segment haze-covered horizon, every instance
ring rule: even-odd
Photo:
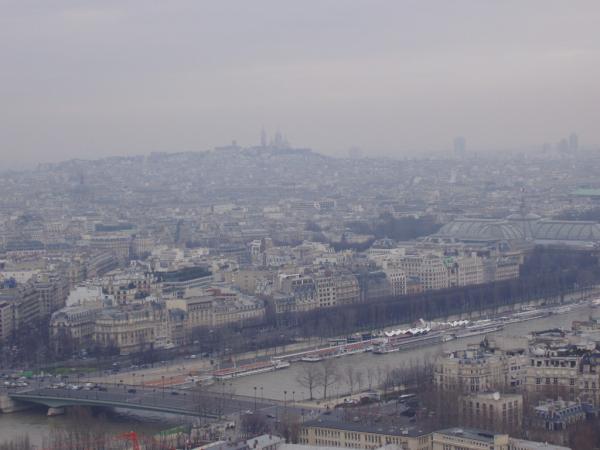
[[[538,148],[545,142],[553,144],[573,132],[579,134],[581,146],[596,147],[600,141],[599,114],[600,42],[595,36],[600,4],[590,1],[479,2],[475,1],[387,1],[367,0],[280,2],[274,0],[201,2],[111,1],[80,2],[61,0],[52,3],[25,1],[4,4],[0,24],[0,55],[4,64],[0,76],[0,151],[4,168],[76,158],[91,159],[114,155],[145,154],[155,151],[205,150],[236,140],[242,146],[258,144],[263,126],[271,134],[280,129],[293,144],[330,155],[343,156],[350,147],[359,147],[365,156],[413,156],[450,150],[454,136],[466,136],[468,149],[483,151]]]

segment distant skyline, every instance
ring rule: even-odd
[[[182,0],[174,3],[155,0],[41,1],[2,2],[0,20],[0,152],[2,168],[68,159],[209,149],[235,140],[243,146],[260,144],[262,127],[271,135],[280,129],[292,144],[330,155],[345,156],[352,147],[365,156],[413,156],[442,151],[453,152],[454,138],[465,136],[468,150],[528,149],[554,144],[576,132],[580,147],[597,147],[600,142],[600,41],[597,37],[600,5],[597,1],[517,0],[483,2],[476,0],[437,1],[321,0],[286,2],[275,0],[231,1]]]

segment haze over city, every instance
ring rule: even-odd
[[[367,156],[417,157],[449,151],[455,136],[468,136],[469,148],[477,152],[532,151],[574,132],[580,136],[581,146],[596,148],[600,142],[599,112],[600,44],[596,33],[600,7],[596,1],[403,1],[395,2],[374,0],[281,2],[276,0],[237,1],[118,1],[84,2],[60,0],[53,2],[3,2],[0,20],[0,118],[2,167],[68,159],[209,149],[235,140],[242,145],[256,145],[263,126],[271,133],[281,129],[292,142],[331,155],[345,155],[349,148],[358,147]]]
[[[0,450],[600,450],[600,41],[598,1],[512,0],[194,0],[25,0],[0,4]]]

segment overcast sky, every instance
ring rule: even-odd
[[[345,154],[349,147],[359,146],[365,154],[410,155],[450,148],[454,135],[465,135],[470,149],[523,148],[555,141],[575,130],[584,145],[600,144],[600,1],[460,0],[334,0],[181,0],[55,0],[0,0],[0,150],[2,165],[164,151],[203,150],[235,140],[243,146],[258,143],[262,125],[272,134],[279,127],[293,144],[332,154]]]

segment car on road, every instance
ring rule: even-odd
[[[179,392],[175,391],[171,391],[171,395],[179,395]]]
[[[135,394],[137,392],[136,389],[132,388],[128,389],[127,392],[131,394]]]

